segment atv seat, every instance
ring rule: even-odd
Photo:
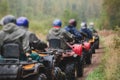
[[[2,51],[2,56],[5,58],[15,58],[19,59],[21,51],[20,52],[20,48],[18,44],[12,43],[8,43],[4,45],[3,44]]]
[[[49,42],[49,46],[50,48],[59,49],[61,48],[61,40],[59,39],[51,39],[47,42]]]

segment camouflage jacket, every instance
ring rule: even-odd
[[[0,48],[4,43],[5,42],[13,42],[18,39],[21,38],[21,42],[23,49],[25,53],[29,51],[30,50],[29,43],[29,42],[26,36],[26,31],[22,29],[21,29],[14,24],[13,23],[9,23],[9,24],[3,26],[2,30],[0,32]]]
[[[74,41],[73,40],[74,36],[72,34],[61,28],[52,28],[49,32],[47,36],[47,41],[49,41],[51,39],[59,39],[64,40],[63,39],[68,42]],[[62,46],[61,45],[62,49],[66,49],[67,47],[66,43],[63,41],[62,42],[61,44]]]

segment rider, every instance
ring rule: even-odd
[[[29,24],[29,20],[25,17],[19,17],[16,22],[17,26],[25,30],[26,31],[26,35],[28,39],[29,43],[29,47],[30,45],[31,49],[35,49],[33,50],[38,51],[39,50],[40,51],[44,51],[45,49],[46,47],[47,49],[47,44],[39,39],[37,37],[35,34],[29,31],[28,32]],[[33,52],[31,55],[32,59],[38,60],[40,58],[37,54],[33,54]],[[35,52],[34,51],[34,53],[35,53]]]
[[[77,40],[82,40],[83,37],[82,36],[80,32],[78,31],[77,31],[76,27],[77,25],[77,21],[74,19],[70,19],[69,21],[69,25],[65,27],[65,30],[69,32],[75,36],[77,42]]]
[[[2,26],[3,26],[2,30],[0,32],[0,49],[3,48],[4,45],[9,42],[15,43],[16,42],[20,43],[22,48],[21,49],[20,51],[22,51],[21,54],[22,56],[19,58],[22,60],[26,60],[26,56],[28,56],[30,52],[30,48],[28,44],[30,42],[28,42],[26,37],[25,34],[26,34],[25,30],[23,30],[16,26],[16,18],[15,17],[11,15],[6,15],[8,16],[3,17],[1,23],[2,21]],[[3,54],[5,53],[1,51],[3,50],[0,50],[1,54]],[[25,52],[26,54],[27,55],[24,54]]]
[[[87,26],[86,22],[82,22],[81,24],[81,28],[80,31],[86,33],[87,35],[86,40],[88,40],[86,41],[93,40],[93,35],[89,28],[87,28]],[[95,53],[95,50],[93,42],[91,46],[92,53]]]
[[[69,42],[72,42],[73,41],[73,37],[74,37],[72,34],[61,28],[62,24],[61,20],[59,19],[55,19],[53,22],[53,28],[49,30],[49,32],[47,36],[47,39],[48,41],[52,39],[62,39],[60,40],[64,42],[61,43],[62,46],[60,47],[63,49],[69,48],[68,47],[65,42],[65,41],[62,40],[65,40]]]
[[[94,25],[94,23],[92,22],[89,23],[89,28],[91,31],[93,35],[95,40],[94,45],[95,43],[95,48],[98,49],[99,47],[99,38],[97,30],[95,30]]]
[[[87,27],[87,26],[86,22],[82,22],[81,25],[80,32],[86,33],[88,41],[90,39],[92,39],[92,33]]]
[[[89,29],[90,29],[92,33],[97,33],[97,32],[94,28],[94,24],[95,23],[91,22],[89,24]]]

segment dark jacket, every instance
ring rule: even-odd
[[[78,40],[82,40],[82,36],[80,32],[73,26],[66,26],[65,29],[67,31],[74,35]]]

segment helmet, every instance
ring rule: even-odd
[[[56,18],[53,22],[53,26],[57,26],[61,27],[62,25],[62,24],[61,20],[57,19]]]
[[[86,22],[82,22],[81,25],[81,27],[87,27],[87,26]]]
[[[94,23],[92,22],[89,23],[90,26],[94,26]]]
[[[75,19],[70,19],[69,21],[69,25],[76,26],[77,23]]]
[[[4,17],[3,17],[1,21],[2,25],[5,25],[9,23],[13,23],[16,24],[16,18],[12,15],[8,15]]]
[[[27,18],[25,17],[19,17],[16,22],[17,25],[20,26],[27,28],[29,27],[29,22]]]

